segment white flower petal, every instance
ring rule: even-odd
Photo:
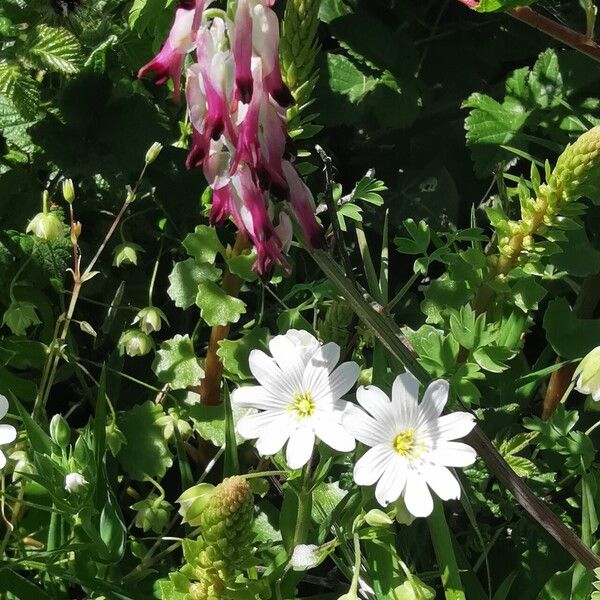
[[[457,412],[445,415],[439,418],[435,427],[434,432],[437,437],[442,440],[455,440],[463,437],[472,431],[476,424],[475,418],[472,414],[464,412]]]
[[[359,387],[356,394],[357,400],[360,405],[378,421],[391,421],[393,416],[392,405],[387,395],[379,388],[373,385],[368,385]]]
[[[397,455],[393,455],[390,461],[389,460],[382,476],[377,484],[375,491],[375,495],[378,502],[384,507],[398,499],[401,496],[407,481],[407,462]]]
[[[278,366],[274,359],[273,359],[263,352],[255,349],[250,352],[249,359],[249,366],[252,373],[257,380],[270,394],[283,400],[291,397],[295,390],[290,384],[287,378]]]
[[[300,349],[297,344],[291,338],[286,335],[277,335],[269,343],[269,349],[271,354],[281,370],[290,381],[292,386],[299,390],[301,385],[305,364],[300,353]]]
[[[407,477],[406,486],[404,494],[404,501],[409,512],[416,517],[426,517],[430,515],[433,509],[433,499],[424,478],[420,474],[415,471],[411,471]]]
[[[256,442],[256,448],[258,453],[262,456],[272,456],[281,450],[286,442],[289,438],[292,431],[286,414],[286,416],[272,421],[268,426],[263,429],[260,436]]]
[[[427,422],[439,418],[446,403],[448,398],[449,385],[446,380],[438,379],[429,384],[424,394],[423,399],[419,407],[419,411],[418,424],[421,425]]]
[[[235,406],[247,408],[255,408],[265,410],[275,408],[284,407],[287,403],[280,397],[273,396],[262,386],[244,386],[235,389],[231,395],[231,401]]]
[[[342,424],[347,431],[351,433],[357,440],[368,446],[372,447],[384,442],[391,443],[391,439],[387,430],[390,428],[378,422],[367,414],[364,410],[355,405],[349,405],[342,415]]]
[[[286,447],[286,460],[290,469],[297,469],[303,467],[309,460],[313,451],[315,440],[315,435],[312,429],[305,427],[300,427],[292,432]]]
[[[3,469],[6,464],[6,458],[3,452],[0,449],[0,470]]]
[[[11,425],[5,424],[0,424],[0,445],[10,444],[15,440],[17,436],[17,432],[15,428]]]
[[[418,412],[418,408],[417,404],[419,383],[410,372],[406,372],[396,377],[394,381],[392,389],[392,403],[395,428],[401,431],[406,429],[415,425]]]
[[[448,468],[438,465],[429,465],[424,469],[423,474],[427,483],[436,494],[444,501],[460,498],[461,490],[458,480],[456,478]]]
[[[0,394],[0,419],[4,418],[4,417],[8,411],[9,405],[8,399],[4,396],[5,395]]]
[[[314,430],[317,437],[330,447],[340,452],[350,452],[356,447],[355,439],[343,426],[336,422],[331,418],[325,416],[321,417],[317,414],[317,417],[314,422]]]
[[[354,481],[357,485],[366,486],[374,484],[382,475],[388,464],[394,459],[393,451],[387,444],[379,444],[368,450],[356,463],[353,472]]]
[[[318,340],[311,334],[307,331],[303,330],[290,329],[284,335],[291,340],[297,347],[304,364],[306,365],[314,353],[320,346]]]
[[[427,459],[436,464],[453,467],[463,467],[468,466],[474,463],[476,459],[476,453],[474,449],[466,444],[460,442],[448,441],[442,441],[428,455]]]
[[[326,368],[330,373],[338,362],[340,357],[340,346],[332,342],[330,342],[316,349],[311,358],[310,361],[315,367],[321,367]]]
[[[311,359],[304,373],[303,386],[303,390],[310,391],[317,405],[331,404],[340,398],[350,390],[358,378],[360,370],[357,364],[353,362],[343,363],[331,373],[322,364]]]
[[[285,413],[281,411],[266,411],[264,412],[247,415],[243,417],[238,421],[236,429],[239,434],[246,439],[254,439],[260,437],[264,431],[273,421],[278,419]]]

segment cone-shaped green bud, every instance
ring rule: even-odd
[[[149,148],[146,153],[145,158],[145,163],[148,165],[154,162],[158,157],[163,147],[159,142],[154,142]]]
[[[600,125],[584,133],[573,143],[568,146],[559,157],[550,180],[550,186],[560,194],[565,201],[573,201],[584,196],[595,198],[600,197]]]
[[[215,488],[202,484],[186,491],[179,500],[187,522],[199,523],[202,537],[196,541],[185,540],[183,546],[186,563],[179,572],[170,575],[171,584],[177,591],[184,592],[187,600],[221,600],[228,596],[225,591],[235,582],[240,570],[250,554],[253,516],[253,496],[249,483],[241,477],[236,476],[226,479]]]
[[[73,182],[71,179],[68,178],[63,180],[62,185],[62,191],[63,197],[67,203],[71,204],[75,199],[75,192]]]

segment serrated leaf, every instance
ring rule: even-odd
[[[366,174],[357,184],[352,194],[352,200],[362,200],[380,207],[384,202],[383,198],[379,192],[387,191],[387,187],[383,181],[375,179]]]
[[[221,275],[221,270],[208,263],[199,264],[194,258],[190,258],[175,264],[169,277],[170,285],[167,291],[168,294],[178,308],[186,309],[194,304],[198,293],[198,285],[203,282],[208,281],[218,281]]]
[[[189,335],[176,335],[175,337],[162,343],[153,362],[152,367],[159,381],[163,383],[168,383],[172,389],[182,389],[198,384],[205,374],[198,361]]]
[[[79,70],[81,62],[81,49],[78,41],[76,37],[66,29],[53,27],[43,24],[39,24],[35,29],[33,39],[28,52],[43,65],[49,69],[61,74],[68,75],[76,74]]]
[[[488,345],[477,349],[472,356],[478,364],[485,370],[494,373],[499,373],[507,369],[509,367],[504,363],[511,358],[512,352],[506,348],[492,345]]]
[[[364,74],[352,61],[340,54],[327,54],[327,68],[329,75],[329,86],[332,91],[345,95],[353,103],[358,103],[364,98],[366,94],[374,89],[377,84],[377,80]]]
[[[172,464],[172,459],[166,442],[162,433],[162,427],[157,424],[157,420],[164,415],[162,407],[149,401],[134,407],[119,417],[118,424],[128,443],[122,447],[118,455],[119,460],[124,469],[132,479],[141,481],[149,477],[162,477]]]
[[[537,474],[538,470],[534,463],[528,459],[523,457],[511,455],[506,455],[505,459],[508,464],[513,470],[517,476],[525,478],[532,477]]]
[[[532,310],[536,310],[540,301],[546,296],[546,289],[542,286],[532,277],[523,277],[525,278],[520,278],[512,288],[513,299],[517,307],[518,307],[526,313]]]
[[[212,282],[203,282],[198,285],[198,291],[196,299],[196,304],[200,307],[202,317],[209,326],[222,325],[237,322],[242,314],[246,312],[245,304],[242,300],[229,295],[219,286]]]
[[[32,149],[32,141],[27,131],[28,127],[35,123],[34,119],[25,119],[12,100],[3,95],[0,95],[0,130],[8,142],[21,150],[28,152]]]
[[[0,93],[11,100],[21,116],[25,119],[32,120],[37,114],[40,101],[40,93],[39,86],[35,80],[26,73],[21,70],[18,65],[2,62],[0,65]]]
[[[219,448],[225,444],[225,414],[224,405],[209,406],[197,404],[188,408],[187,413],[194,425],[194,430],[199,434],[201,438],[210,442]]]

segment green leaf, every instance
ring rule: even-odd
[[[377,86],[377,80],[364,74],[351,60],[340,54],[327,54],[327,69],[329,77],[329,86],[332,91],[345,95],[353,103],[358,103],[371,91]]]
[[[536,2],[539,0],[481,0],[476,9],[480,12],[487,12],[506,11],[521,6],[526,6]]]
[[[453,313],[450,317],[450,325],[452,333],[461,346],[469,350],[479,345],[479,341],[485,325],[485,315],[480,315],[477,317],[475,313],[469,305],[465,305],[458,313]]]
[[[0,95],[0,129],[3,135],[9,143],[26,152],[32,151],[33,143],[26,129],[36,121],[33,119],[25,119],[17,108],[14,102],[4,95]]]
[[[538,470],[535,464],[531,460],[519,456],[509,455],[504,458],[508,464],[513,470],[517,476],[524,478],[532,477],[538,474]]]
[[[21,116],[27,120],[33,120],[39,112],[40,98],[40,93],[39,86],[35,80],[26,73],[21,70],[18,65],[4,62],[0,62],[0,94],[5,96],[12,101]]]
[[[498,146],[503,145],[519,146],[515,139],[519,131],[525,123],[529,115],[520,103],[509,98],[502,104],[484,94],[474,93],[464,102],[463,107],[473,109],[465,121],[467,144],[471,148],[476,172],[480,176],[488,174],[499,162],[511,158],[510,154]]]
[[[26,430],[28,442],[35,451],[43,455],[49,456],[53,453],[59,453],[60,449],[44,431],[40,426],[29,414],[17,399],[12,395],[11,401],[15,404],[20,416],[22,423]]]
[[[215,446],[220,447],[225,445],[225,410],[223,404],[215,406],[210,406],[198,404],[194,404],[187,409],[187,414],[194,424],[194,430],[199,434],[201,438],[210,442]]]
[[[532,92],[535,102],[542,108],[549,108],[559,106],[562,93],[563,84],[558,57],[554,49],[548,49],[540,55],[533,68],[529,77],[529,86]]]
[[[516,306],[526,313],[533,310],[537,310],[539,302],[546,296],[546,289],[536,281],[534,277],[528,276],[517,280],[516,284],[512,286],[512,295]]]
[[[6,567],[0,570],[0,592],[8,592],[16,598],[22,600],[33,598],[41,600],[52,600],[52,596],[48,595],[43,589],[39,587],[29,579]]]
[[[485,370],[494,373],[499,373],[507,369],[509,367],[504,363],[511,358],[513,354],[509,349],[500,346],[492,345],[488,345],[477,349],[472,356],[478,364]]]
[[[178,334],[174,338],[162,342],[153,362],[152,367],[159,381],[163,383],[168,383],[172,389],[184,389],[191,386],[198,385],[204,374],[197,358],[189,335],[182,336]]]
[[[379,192],[387,191],[388,189],[384,182],[376,179],[367,174],[357,183],[355,188],[352,193],[352,200],[362,200],[377,206],[382,206],[384,202],[383,198]]]
[[[254,265],[257,255],[256,251],[253,249],[251,252],[238,255],[232,257],[227,260],[228,269],[233,273],[245,281],[255,281],[258,277],[257,273],[252,269]]]
[[[551,301],[548,305],[544,316],[543,325],[548,341],[558,356],[568,359],[577,359],[582,357],[598,345],[600,338],[600,319],[577,319],[565,298],[560,298]]]
[[[187,309],[195,303],[198,292],[198,285],[203,282],[208,281],[217,282],[221,275],[221,270],[208,263],[198,264],[194,258],[189,258],[184,261],[179,262],[175,264],[169,277],[170,285],[166,292],[178,308]]]
[[[141,481],[149,477],[162,477],[172,464],[172,460],[167,443],[162,434],[162,428],[156,421],[165,414],[161,406],[148,401],[134,407],[119,417],[119,427],[127,440],[127,444],[122,447],[118,455],[119,460],[123,468],[132,479]]]
[[[219,239],[215,228],[205,225],[198,225],[193,233],[188,234],[185,238],[182,243],[188,254],[196,259],[198,263],[213,263],[217,254],[224,254],[225,250]]]
[[[245,304],[242,300],[229,295],[219,286],[212,282],[199,283],[196,303],[200,308],[202,317],[209,326],[224,325],[238,321],[241,315],[246,312]]]
[[[44,66],[51,70],[64,75],[72,75],[79,71],[81,60],[81,49],[78,41],[76,37],[66,29],[51,27],[44,24],[40,24],[35,29],[33,39],[29,49],[30,54]]]
[[[267,350],[267,340],[269,333],[268,328],[254,328],[235,341],[226,339],[219,342],[219,348],[216,353],[222,360],[224,368],[231,375],[241,380],[253,378],[248,363],[248,359],[250,352],[254,349],[258,349]]]

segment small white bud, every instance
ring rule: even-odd
[[[67,492],[72,493],[77,493],[84,487],[89,483],[81,474],[77,472],[66,474],[64,487]]]

